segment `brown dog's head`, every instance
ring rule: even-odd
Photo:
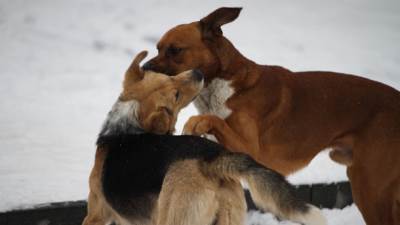
[[[137,108],[134,115],[141,128],[148,132],[162,134],[173,133],[178,113],[181,109],[189,104],[199,93],[203,86],[203,76],[201,72],[197,70],[190,70],[182,72],[174,76],[169,76],[151,71],[142,71],[138,65],[145,57],[148,53],[144,51],[138,54],[126,73],[123,85],[123,90],[118,101],[122,103],[127,102],[135,102]]]
[[[221,26],[227,23],[231,22],[237,18],[242,8],[224,8],[218,9],[199,21],[187,24],[179,25],[173,28],[166,33],[157,44],[158,55],[147,62],[143,67],[144,70],[151,70],[168,74],[173,75],[189,69],[195,68],[201,70],[205,76],[206,80],[210,80],[226,68],[229,64],[232,57],[231,43],[227,39],[222,36]]]

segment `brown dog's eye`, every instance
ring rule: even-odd
[[[178,90],[175,95],[176,101],[178,100],[180,96],[180,92]]]
[[[167,51],[167,55],[172,56],[178,55],[182,50],[182,48],[179,48],[177,47],[172,46],[168,48]]]

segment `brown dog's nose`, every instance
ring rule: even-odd
[[[142,66],[143,71],[144,70],[145,71],[149,70],[153,70],[154,68],[154,66],[152,62],[151,61],[151,60],[147,62]]]
[[[200,70],[196,69],[195,68],[192,72],[192,74],[193,78],[197,81],[202,81],[204,79],[204,75],[203,74]]]

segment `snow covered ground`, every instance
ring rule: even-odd
[[[354,204],[341,210],[335,209],[331,210],[323,209],[323,214],[327,219],[328,225],[361,225],[365,224],[360,213]],[[259,212],[255,211],[250,211],[247,216],[246,223],[248,225],[298,225],[300,224],[288,221],[278,221],[272,214],[266,213],[263,214]]]
[[[222,1],[218,2],[210,0],[196,1],[172,0],[168,1],[96,0],[0,0],[0,145],[0,211],[30,206],[39,203],[83,199],[88,194],[87,179],[93,161],[96,135],[105,116],[119,93],[123,73],[135,54],[144,49],[150,50],[150,56],[156,55],[155,43],[165,31],[175,25],[196,20],[220,6],[244,6],[243,10],[238,20],[224,27],[224,33],[246,57],[260,63],[282,65],[293,70],[329,70],[357,74],[386,83],[400,89],[400,1],[348,0],[328,1],[311,0],[301,1]],[[309,167],[289,178],[294,183],[314,183],[346,180],[345,168],[332,163],[325,152],[318,156]],[[343,210],[325,210],[331,224],[364,224],[355,205]],[[252,213],[248,219],[249,224],[263,224],[270,220],[270,215],[260,215]],[[196,113],[192,105],[181,113],[177,126],[179,131],[188,117]]]

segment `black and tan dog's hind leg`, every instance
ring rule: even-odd
[[[158,202],[158,206],[157,225],[184,225],[188,224],[195,225],[213,224],[214,220],[219,225],[242,225],[244,220],[246,209],[244,197],[242,188],[239,183],[226,182],[226,185],[222,184],[217,180],[205,177],[200,168],[197,160],[185,160],[176,163],[170,168],[164,180]]]
[[[197,225],[212,224],[218,208],[218,204],[215,200],[216,196],[217,185],[202,175],[196,160],[185,160],[183,161],[177,162],[172,165],[165,176],[158,201],[157,225],[187,225],[185,224]]]
[[[243,188],[239,182],[235,181],[229,181],[220,181],[220,186],[218,190],[217,199],[219,206],[218,211],[216,217],[216,225],[243,225],[246,217],[247,209],[246,200],[245,200]]]
[[[105,149],[98,148],[96,152],[95,163],[92,169],[89,179],[89,186],[90,190],[88,199],[87,214],[82,224],[83,225],[104,225],[110,223],[112,220],[112,211],[106,202],[102,193],[101,188],[101,179],[104,160],[107,153]]]

